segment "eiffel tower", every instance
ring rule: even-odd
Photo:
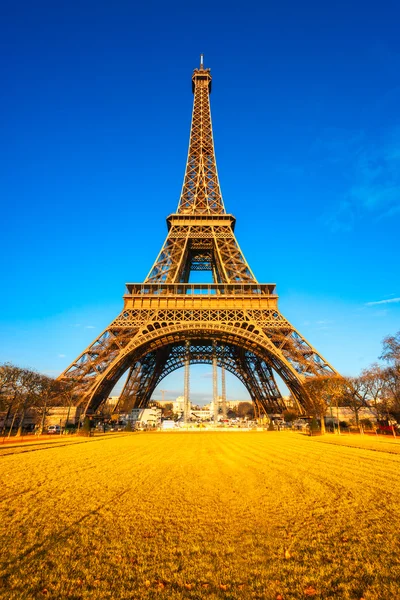
[[[257,415],[283,411],[285,405],[276,382],[275,373],[279,374],[293,395],[301,412],[304,412],[305,393],[303,385],[307,378],[336,373],[333,368],[289,322],[279,311],[275,284],[262,284],[257,281],[243,255],[235,236],[235,218],[225,210],[218,177],[214,148],[210,103],[212,77],[201,56],[200,67],[194,70],[192,80],[194,99],[188,156],[182,191],[176,213],[167,217],[168,236],[144,283],[127,283],[123,310],[116,318],[59,377],[73,382],[76,404],[87,414],[93,414],[108,396],[120,378],[128,372],[120,402],[131,407],[146,407],[154,390],[166,375],[186,365],[203,363],[217,365],[237,376],[246,388],[254,404]],[[213,283],[205,284],[190,283],[190,274],[197,271],[212,273]]]

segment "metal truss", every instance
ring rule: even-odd
[[[187,218],[182,220],[178,215],[169,216],[170,229],[163,247],[146,279],[145,283],[188,283],[191,271],[212,271],[215,283],[256,283],[256,280],[242,253],[235,237],[233,228],[234,220],[230,215],[221,216],[218,221],[211,217],[192,217],[190,225]]]
[[[209,69],[205,69],[201,64],[200,69],[195,69],[192,78],[192,87],[194,95],[194,99],[188,156],[185,176],[178,208],[178,213],[195,215],[210,214],[221,214],[225,212],[218,178],[214,147],[209,96],[212,79]]]
[[[227,415],[226,394],[226,372],[225,367],[221,367],[221,406],[223,419],[226,419]]]
[[[213,365],[213,359],[215,355],[217,366],[227,370],[238,377],[243,384],[258,407],[258,412],[262,413],[281,412],[285,406],[271,368],[262,360],[252,353],[234,345],[223,345],[209,342],[199,339],[165,346],[159,350],[147,354],[142,362],[137,363],[130,368],[127,380],[120,398],[118,410],[126,411],[134,407],[143,407],[147,405],[157,385],[170,373],[185,366],[187,359],[191,365],[198,364],[206,364]]]
[[[234,232],[235,218],[225,212],[218,177],[214,149],[209,98],[211,87],[211,72],[202,65],[194,71],[192,80],[194,99],[188,158],[183,186],[177,212],[167,218],[168,233],[164,244],[144,283],[127,284],[123,310],[110,325],[59,377],[74,381],[76,403],[83,406],[86,412],[94,412],[107,397],[120,377],[128,371],[128,376],[120,401],[120,406],[146,407],[156,386],[167,374],[184,365],[185,353],[188,347],[190,364],[204,363],[212,364],[212,349],[214,344],[218,365],[235,374],[247,388],[258,413],[282,411],[284,406],[273,372],[278,373],[295,397],[301,411],[305,400],[303,385],[308,378],[337,372],[279,311],[275,285],[258,283],[239,247]],[[190,284],[190,274],[195,271],[211,271],[214,284]]]
[[[130,367],[129,372],[116,409],[122,412],[128,412],[133,408],[142,408],[146,407],[153,391],[157,384],[168,360],[169,351],[168,346],[164,348],[148,353],[139,361]]]
[[[188,282],[190,270],[213,271],[214,280],[218,283],[257,282],[241,251],[234,234],[235,219],[226,213],[220,189],[214,149],[209,95],[211,88],[211,71],[202,67],[195,69],[192,78],[194,98],[189,147],[186,170],[177,214],[169,216],[168,222],[169,232],[161,251],[147,277],[146,282],[153,283],[163,283]]]

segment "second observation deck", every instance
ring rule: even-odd
[[[267,284],[230,283],[226,284],[201,284],[179,283],[174,284],[146,283],[126,283],[127,292],[124,297],[137,296],[200,296],[231,296],[276,297],[276,285],[271,283]]]

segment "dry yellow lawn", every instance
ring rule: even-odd
[[[9,448],[0,451],[1,487],[1,558],[0,597],[15,600],[46,598],[69,599],[226,598],[299,599],[314,598],[382,600],[400,598],[400,454],[400,442],[353,438],[310,438],[294,432],[204,433],[142,433],[98,438],[62,445],[25,446],[22,453]]]

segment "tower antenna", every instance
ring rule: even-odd
[[[200,54],[200,69],[203,69],[204,67],[203,60],[204,62],[204,55],[202,54]]]

